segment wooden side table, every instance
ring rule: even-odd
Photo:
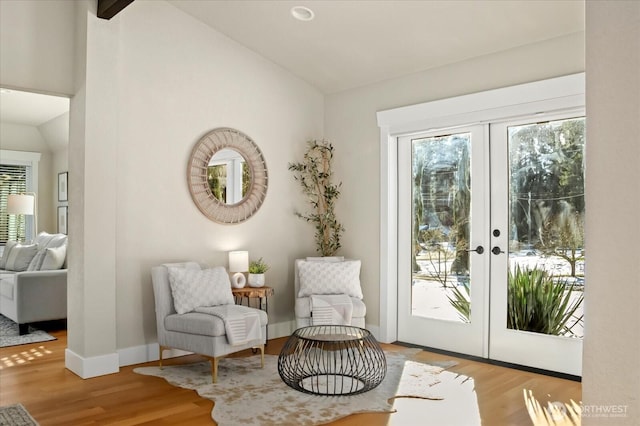
[[[260,309],[268,313],[268,298],[274,295],[274,289],[268,286],[258,287],[252,287],[249,286],[241,288],[232,288],[232,293],[236,303],[242,305],[246,299],[246,306],[251,306],[251,299],[257,299],[257,304],[256,308]],[[268,341],[268,327],[266,328],[266,338]]]

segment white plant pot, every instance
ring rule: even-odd
[[[265,282],[265,274],[253,274],[249,273],[248,278],[248,283],[250,287],[260,287],[264,286]]]

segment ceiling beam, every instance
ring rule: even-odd
[[[135,0],[98,0],[98,6],[97,17],[108,20],[112,18],[121,11],[127,6]]]

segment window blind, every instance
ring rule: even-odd
[[[26,219],[24,215],[9,215],[7,212],[7,205],[8,195],[23,193],[27,191],[27,175],[29,166],[22,165],[0,164],[0,245],[5,245],[7,241],[14,240],[24,240],[26,233]]]

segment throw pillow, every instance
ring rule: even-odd
[[[66,254],[66,245],[63,245],[59,247],[48,248],[45,250],[45,254],[40,270],[57,270],[62,268],[65,260]]]
[[[41,269],[46,253],[46,247],[40,247],[36,254],[31,261],[27,269],[27,271],[37,271]]]
[[[7,241],[5,245],[3,253],[1,258],[0,259],[0,269],[5,269],[7,259],[12,249],[18,244],[17,241]]]
[[[50,234],[46,232],[40,232],[36,238],[35,243],[38,244],[39,250],[32,260],[28,267],[27,271],[34,271],[43,270],[42,266],[46,256],[48,248],[56,248],[67,244],[67,236],[63,234]]]
[[[361,264],[361,260],[348,260],[340,262],[306,261],[301,261],[298,266],[298,272],[300,287],[298,297],[307,297],[313,294],[346,294],[355,298],[362,299],[363,297],[359,279]]]
[[[200,307],[224,305],[235,303],[231,290],[229,275],[224,267],[217,267],[203,270],[195,269],[169,267],[169,280],[174,303],[174,308],[178,314],[182,314],[193,311],[195,308]]]
[[[27,270],[30,263],[35,256],[37,252],[38,248],[37,244],[27,245],[19,245],[14,246],[10,252],[5,265],[5,270],[19,272]]]

